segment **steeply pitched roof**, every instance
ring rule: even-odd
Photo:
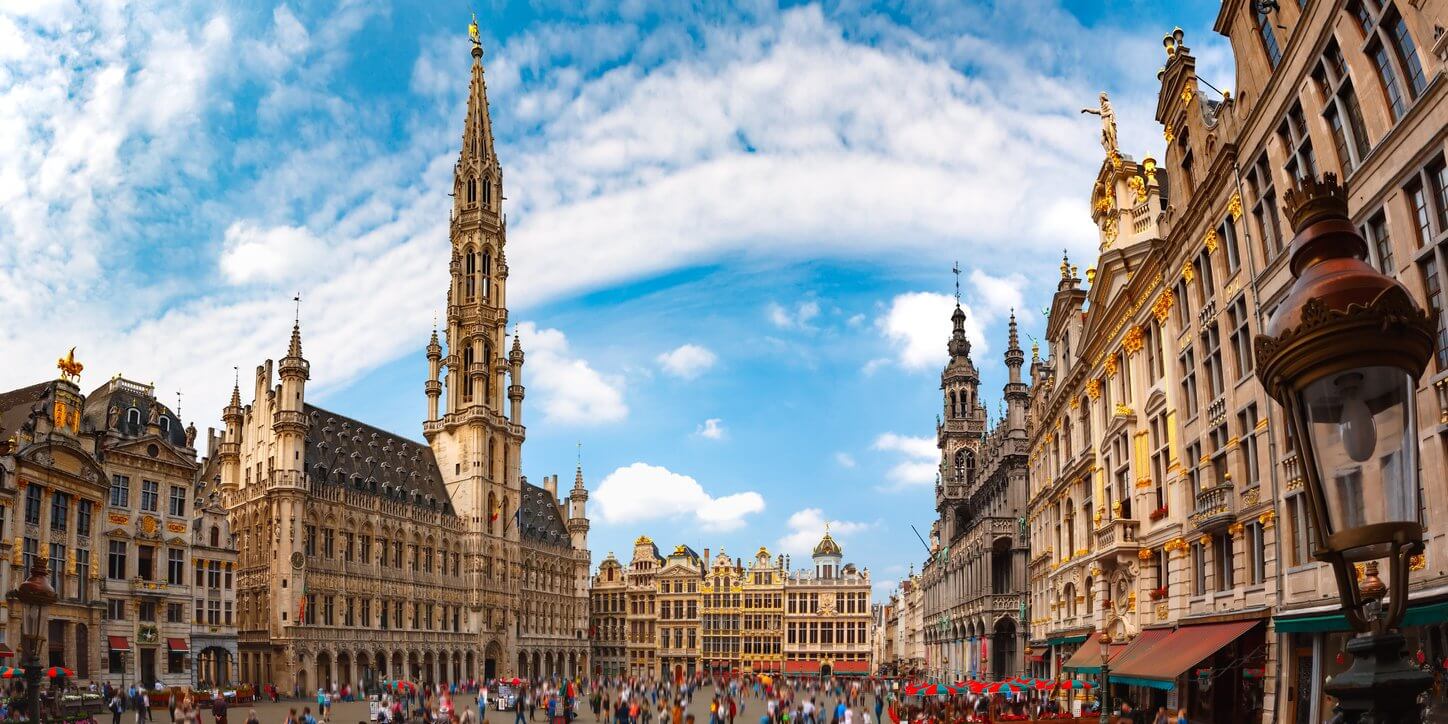
[[[25,423],[33,406],[44,399],[48,393],[51,383],[47,381],[0,393],[0,438],[7,439]]]
[[[521,526],[520,535],[525,540],[545,545],[566,546],[571,545],[571,539],[556,501],[546,489],[524,482],[522,486]]]
[[[339,414],[306,403],[303,410],[312,420],[307,439],[305,462],[307,471],[314,479],[424,506],[432,505],[445,512],[452,512],[451,500],[430,447]]]

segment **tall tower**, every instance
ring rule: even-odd
[[[451,270],[445,329],[445,351],[429,344],[428,419],[423,429],[438,461],[455,509],[482,534],[517,536],[516,526],[491,520],[499,510],[516,511],[520,500],[517,465],[524,433],[521,418],[521,353],[514,364],[504,357],[507,325],[505,244],[506,226],[502,211],[502,171],[496,157],[484,77],[482,47],[475,40],[466,113],[459,157],[454,170],[454,206],[451,216]],[[506,375],[512,371],[519,391],[510,419],[505,405]],[[441,398],[440,410],[432,402]]]
[[[587,535],[591,525],[586,515],[586,503],[588,496],[580,463],[576,469],[575,481],[569,495],[568,506],[567,526],[571,535],[572,545],[576,551],[587,552]]]
[[[1004,390],[1007,407],[1005,425],[1008,437],[1022,440],[1026,439],[1026,411],[1030,389],[1022,379],[1021,372],[1025,360],[1023,351],[1020,347],[1016,318],[1013,309],[1010,316],[1008,344],[1004,358],[1009,373],[1008,380]]]
[[[943,393],[943,420],[937,425],[937,446],[941,450],[940,479],[936,492],[937,510],[949,523],[942,535],[948,545],[963,528],[963,508],[975,479],[980,444],[986,422],[986,412],[978,397],[979,376],[970,356],[970,343],[965,330],[966,315],[959,303],[959,289],[957,280],[957,304],[951,318],[953,327],[947,346],[950,357],[941,374],[941,389]]]
[[[269,472],[275,479],[270,498],[277,507],[283,531],[280,536],[279,557],[271,563],[276,575],[271,576],[272,624],[278,632],[304,618],[304,609],[301,602],[306,591],[305,568],[305,516],[309,493],[305,467],[304,451],[310,420],[304,411],[305,384],[309,377],[309,363],[302,355],[299,321],[293,327],[287,355],[280,360],[277,367],[279,383],[271,395],[274,442],[273,469]]]

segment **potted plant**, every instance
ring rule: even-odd
[[[1154,601],[1160,600],[1164,598],[1168,595],[1167,587],[1163,586],[1149,590],[1149,597]]]
[[[1168,513],[1168,508],[1165,504],[1150,513],[1149,517],[1152,522],[1158,521],[1166,517]]]

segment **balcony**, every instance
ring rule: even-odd
[[[1225,396],[1219,396],[1208,405],[1206,418],[1210,427],[1215,427],[1225,421],[1226,415],[1226,401]]]
[[[1210,323],[1215,317],[1217,313],[1217,308],[1215,298],[1205,304],[1199,312],[1199,317],[1198,321],[1200,327],[1204,327]]]
[[[1229,524],[1235,519],[1233,487],[1229,482],[1198,491],[1195,497],[1195,508],[1190,517],[1193,524],[1199,529],[1205,531]]]
[[[1138,520],[1128,518],[1116,518],[1106,522],[1095,531],[1098,552],[1104,555],[1108,555],[1119,550],[1134,551],[1138,549],[1137,534],[1140,525]]]

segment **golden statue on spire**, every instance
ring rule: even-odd
[[[481,46],[479,28],[475,13],[474,13],[468,28],[469,37],[474,46]]]
[[[83,364],[75,360],[74,353],[75,347],[71,347],[66,356],[57,360],[57,367],[61,372],[60,379],[75,382],[83,370]]]

